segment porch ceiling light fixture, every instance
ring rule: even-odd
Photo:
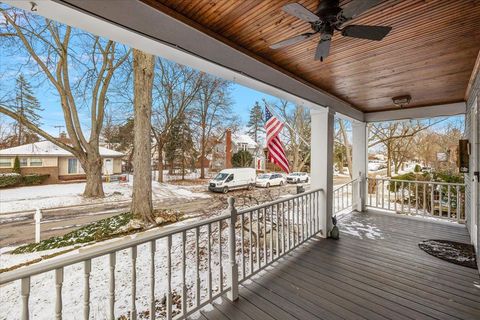
[[[396,106],[402,108],[409,104],[411,100],[411,96],[409,95],[403,95],[401,96],[393,97],[392,100],[395,105]]]

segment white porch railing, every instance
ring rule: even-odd
[[[336,187],[333,191],[333,213],[334,215],[341,212],[354,206],[354,192],[358,192],[358,187],[357,189],[359,179],[354,179],[342,185]]]
[[[415,215],[432,217],[461,222],[465,222],[465,184],[428,181],[417,181],[401,180],[382,178],[367,178],[368,183],[367,188],[368,192],[367,201],[367,206],[388,210],[410,215]]]
[[[13,295],[19,283],[19,302],[16,306],[22,319],[29,319],[31,313],[30,296],[32,291],[38,291],[35,285],[50,285],[55,297],[54,305],[43,304],[41,312],[60,320],[66,308],[74,307],[63,302],[82,298],[83,319],[90,319],[93,304],[103,303],[91,298],[94,293],[92,283],[96,289],[101,288],[104,292],[96,297],[109,297],[103,302],[104,318],[113,319],[121,315],[116,307],[117,285],[122,280],[122,291],[129,290],[128,296],[129,306],[124,306],[123,310],[130,309],[130,319],[136,319],[139,312],[148,311],[150,319],[154,319],[160,308],[163,319],[183,319],[228,291],[231,299],[238,297],[238,285],[279,258],[300,245],[320,231],[319,206],[319,195],[321,188],[268,203],[236,211],[233,198],[229,198],[229,206],[227,214],[182,226],[165,227],[163,231],[149,231],[103,245],[80,249],[78,253],[70,254],[0,274],[0,285],[4,296]],[[67,291],[63,289],[72,266],[76,266],[76,272],[82,273],[83,289],[79,286]],[[139,292],[143,294],[143,307],[138,307],[140,297],[136,298]],[[91,268],[103,260],[103,266]],[[129,253],[125,264],[125,250]],[[53,278],[45,277],[53,272]],[[92,282],[93,277],[101,283]],[[165,301],[159,304],[163,295]],[[8,307],[2,301],[2,308]],[[38,276],[45,276],[39,281]],[[127,286],[123,280],[130,282]]]

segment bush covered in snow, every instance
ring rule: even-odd
[[[5,174],[0,174],[0,188],[18,186],[16,185],[20,185],[22,181],[22,177],[20,174],[16,173],[3,173]]]
[[[42,184],[50,175],[46,174],[38,175],[40,174],[32,174],[23,176],[18,173],[5,173],[0,175],[0,188],[12,187],[21,186],[26,186]]]
[[[22,183],[27,186],[32,185],[38,185],[43,183],[50,175],[48,174],[38,175],[40,174],[29,174],[31,175],[27,175],[23,176],[23,180]]]

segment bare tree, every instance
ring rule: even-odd
[[[283,131],[282,135],[288,157],[291,162],[290,164],[292,171],[302,171],[310,160],[310,147],[306,142],[310,141],[310,131],[311,122],[309,110],[302,106],[298,105],[293,106],[286,100],[281,100],[277,103],[268,103],[263,99],[264,104],[272,110],[278,111],[279,115],[286,124]]]
[[[99,151],[99,140],[104,118],[104,111],[107,100],[107,93],[115,72],[129,56],[128,50],[112,41],[107,41],[95,36],[90,35],[52,21],[17,10],[0,8],[1,13],[6,21],[6,27],[1,34],[13,42],[7,45],[16,47],[20,44],[31,60],[35,62],[39,71],[58,93],[68,135],[70,140],[68,144],[58,140],[34,124],[27,118],[7,107],[0,105],[0,112],[9,116],[45,139],[72,153],[79,161],[86,174],[87,181],[84,193],[84,197],[103,197],[102,174],[102,162]],[[79,114],[79,109],[82,104],[90,108],[89,139],[85,135]],[[71,48],[76,45],[77,50],[81,41],[81,47],[85,52],[78,53]],[[78,75],[77,81],[72,81],[70,74]],[[82,70],[81,74],[78,69]]]
[[[349,172],[350,177],[352,177],[352,148],[350,143],[349,140],[346,127],[345,120],[341,119],[338,119],[338,127],[340,139],[345,149],[347,165]],[[342,165],[342,170],[343,168],[343,163]]]
[[[196,98],[202,82],[203,74],[188,67],[184,66],[158,58],[157,57],[156,70],[157,76],[154,82],[154,101],[158,102],[153,105],[152,122],[152,131],[156,143],[157,155],[158,181],[163,183],[163,154],[166,141],[172,126],[178,118],[184,114],[187,108],[191,107]]]
[[[373,123],[369,125],[370,132],[369,141],[369,149],[378,145],[383,145],[387,154],[387,176],[392,176],[392,165],[396,173],[402,163],[406,160],[405,153],[409,145],[408,139],[414,137],[419,133],[445,120],[445,118],[441,119],[427,120],[384,122]]]
[[[230,114],[231,108],[231,101],[229,97],[230,82],[210,75],[204,75],[202,79],[194,112],[194,121],[200,129],[200,140],[199,144],[200,154],[200,170],[201,168],[200,178],[204,180],[205,176],[204,160],[208,153],[208,142],[212,137],[221,135],[229,125],[231,118]]]
[[[153,216],[151,167],[151,123],[152,101],[152,92],[154,73],[155,57],[151,55],[135,49],[133,53],[134,93],[134,146],[135,144],[133,159],[134,170],[133,189],[132,204],[131,211],[135,219],[141,220],[145,223],[155,223]]]

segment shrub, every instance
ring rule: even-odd
[[[16,173],[6,173],[4,174],[0,174],[0,188],[11,187],[19,185],[22,181],[22,177],[20,174]]]
[[[414,168],[414,172],[416,173],[420,173],[421,171],[421,166],[418,164],[416,164]]]
[[[35,174],[29,174],[31,175],[27,175],[23,176],[22,182],[23,184],[28,186],[31,185],[38,185],[43,183],[50,175],[48,174],[41,174],[43,175]]]
[[[20,166],[20,161],[18,156],[16,156],[14,160],[13,172],[16,173],[20,174],[21,173]]]
[[[245,150],[242,150],[232,155],[232,163],[233,167],[250,167],[253,163],[254,159],[251,153]]]

